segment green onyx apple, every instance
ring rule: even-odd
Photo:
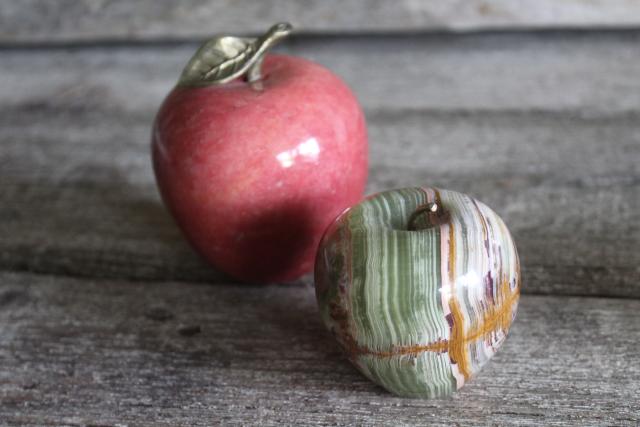
[[[379,193],[344,211],[327,229],[318,250],[315,267],[316,294],[323,321],[353,364],[368,378],[396,395],[428,398],[448,395],[460,388],[479,372],[504,342],[517,309],[521,279],[517,251],[509,231],[500,217],[484,204],[466,195],[452,191],[415,187]]]

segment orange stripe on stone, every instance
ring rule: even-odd
[[[484,338],[496,331],[500,329],[508,331],[511,321],[513,307],[517,302],[519,298],[519,287],[513,292],[511,292],[508,280],[503,276],[498,296],[498,305],[491,306],[483,313],[483,317],[481,321],[471,327],[468,331],[464,332],[464,318],[458,303],[452,295],[449,304],[453,320],[453,324],[451,332],[451,338],[449,342],[449,353],[451,360],[458,364],[459,369],[466,381],[470,376],[468,344]]]
[[[342,327],[342,342],[350,356],[370,355],[380,357],[388,357],[408,355],[417,355],[426,351],[441,353],[448,352],[452,361],[456,362],[466,381],[471,376],[468,348],[468,344],[484,338],[499,329],[507,331],[510,325],[513,306],[519,300],[519,289],[511,293],[508,280],[502,280],[500,294],[501,305],[489,308],[483,315],[483,320],[465,333],[464,328],[464,317],[461,309],[454,297],[449,301],[453,322],[450,340],[442,339],[423,345],[399,346],[393,347],[389,350],[374,350],[358,344],[352,336],[344,333],[346,328]],[[346,320],[345,313],[338,314],[333,312],[334,319]]]
[[[465,341],[470,342],[485,337],[494,331],[501,329],[507,331],[511,323],[513,306],[519,299],[519,290],[517,289],[513,292],[510,291],[509,283],[507,279],[503,278],[501,284],[499,295],[499,305],[495,306],[491,306],[488,310],[484,312],[482,321],[478,324],[472,327],[465,335]]]
[[[424,345],[418,345],[394,347],[388,351],[378,351],[369,349],[361,346],[356,349],[357,353],[363,355],[370,355],[382,357],[388,357],[408,355],[414,355],[414,356],[427,351],[441,353],[447,352],[449,347],[448,340],[443,339]]]
[[[468,341],[464,329],[464,317],[461,309],[457,301],[454,297],[451,297],[449,301],[449,306],[453,320],[453,324],[451,328],[451,337],[449,341],[449,347],[448,351],[452,362],[456,363],[460,372],[466,380],[470,377],[469,362],[469,358],[467,348]]]

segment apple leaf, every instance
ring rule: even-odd
[[[198,50],[190,60],[183,71],[179,81],[178,85],[195,86],[226,83],[238,77],[238,71],[242,72],[245,65],[251,61],[256,52],[255,39],[225,36],[207,41]]]
[[[262,61],[267,50],[292,32],[292,26],[287,23],[274,24],[263,36],[256,38],[248,38],[228,36],[222,36],[214,38],[204,43],[196,52],[187,64],[179,80],[178,85],[183,86],[201,86],[213,84],[224,84],[247,74],[247,81],[254,82],[261,78],[260,69]]]

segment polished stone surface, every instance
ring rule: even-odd
[[[171,92],[158,113],[154,127],[152,147],[155,173],[164,201],[191,244],[217,268],[238,279],[262,282],[291,280],[311,271],[317,246],[326,227],[343,209],[361,200],[367,176],[368,149],[364,115],[350,89],[335,75],[325,68],[304,59],[281,55],[269,55],[263,66],[264,79],[257,88],[239,80],[227,84],[193,88],[178,87]]]
[[[323,320],[355,366],[367,377],[396,395],[416,397],[436,397],[450,394],[479,372],[503,343],[517,309],[521,279],[518,255],[510,234],[502,220],[487,206],[461,193],[431,188],[408,188],[379,193],[343,213],[328,230],[321,244],[316,263],[316,289]]]

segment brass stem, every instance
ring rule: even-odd
[[[269,50],[279,42],[290,34],[292,30],[292,25],[288,23],[279,23],[274,25],[262,36],[258,39],[256,43],[259,47],[254,57],[254,61],[247,71],[247,80],[250,84],[256,82],[262,79],[262,72],[261,68],[266,54]]]

